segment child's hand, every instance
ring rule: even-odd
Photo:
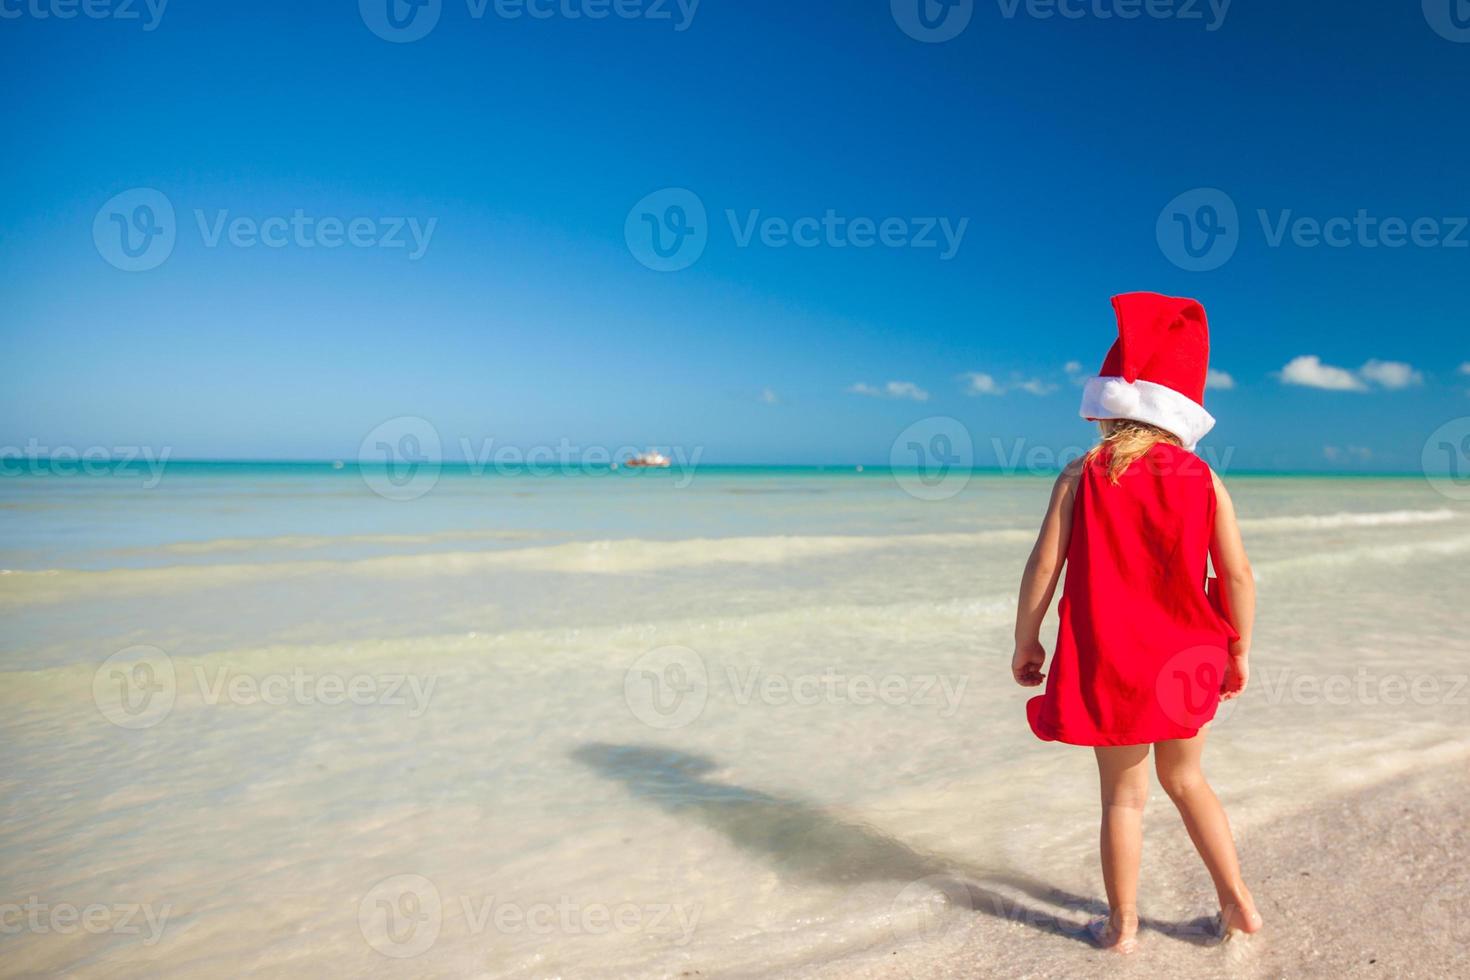
[[[1226,701],[1238,697],[1243,691],[1248,683],[1249,673],[1248,655],[1244,653],[1232,653],[1227,658],[1221,689],[1221,700]]]
[[[1025,643],[1017,642],[1012,662],[1012,672],[1015,680],[1020,686],[1033,687],[1041,685],[1045,676],[1041,670],[1047,653],[1039,641],[1030,641]]]

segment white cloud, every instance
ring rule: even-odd
[[[1367,462],[1372,459],[1373,454],[1370,448],[1358,446],[1339,447],[1327,444],[1323,449],[1324,458],[1334,462],[1345,461]]]
[[[1343,368],[1324,364],[1317,355],[1302,355],[1293,359],[1285,365],[1279,375],[1284,383],[1327,390],[1348,391],[1364,391],[1368,387],[1355,373]]]
[[[778,394],[770,387],[763,388],[758,397],[761,402],[768,405],[774,405],[778,404],[780,400]]]
[[[961,376],[968,381],[967,394],[974,395],[1001,395],[1004,391],[1003,387],[989,374],[981,372],[970,372]]]
[[[1211,368],[1207,372],[1207,388],[1219,390],[1233,390],[1236,386],[1235,380],[1229,373]]]
[[[1458,370],[1460,374],[1470,375],[1470,362],[1466,362],[1461,364]]]
[[[1388,390],[1399,390],[1423,383],[1423,375],[1409,363],[1371,359],[1356,371],[1325,364],[1315,355],[1303,355],[1293,359],[1280,371],[1280,378],[1285,383],[1328,390],[1365,392],[1373,386]]]
[[[1064,366],[1064,371],[1069,375],[1074,375],[1079,374],[1082,370],[1081,362],[1074,360],[1066,362]]]
[[[966,381],[966,393],[973,396],[982,395],[999,396],[1014,390],[1040,396],[1054,391],[1056,386],[1037,378],[1023,379],[1015,379],[1008,383],[1001,383],[988,373],[980,372],[969,372],[960,376]]]
[[[1400,389],[1423,383],[1423,375],[1405,362],[1383,361],[1375,359],[1367,362],[1360,370],[1359,374],[1364,378],[1388,389]]]
[[[912,382],[902,381],[890,381],[880,388],[861,382],[853,384],[846,390],[850,393],[871,397],[899,399],[909,399],[922,402],[929,400],[929,393]]]

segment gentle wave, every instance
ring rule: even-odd
[[[1450,557],[1470,552],[1470,535],[1412,542],[1353,547],[1330,551],[1313,552],[1256,564],[1254,568],[1257,579],[1265,579],[1278,572],[1294,570],[1353,566],[1367,563],[1400,564],[1424,557]]]
[[[445,541],[490,540],[508,541],[532,539],[542,535],[529,531],[447,531],[418,534],[365,534],[336,536],[318,535],[297,535],[266,537],[243,537],[177,542],[153,548],[128,549],[119,553],[134,554],[150,554],[156,551],[189,555],[270,550],[313,550],[346,545],[384,545],[391,546],[435,543]]]
[[[382,639],[355,639],[338,642],[276,643],[167,657],[176,668],[229,666],[234,671],[265,672],[285,666],[309,665],[318,670],[352,667],[362,670],[407,662],[432,670],[445,663],[457,670],[486,670],[503,650],[511,650],[540,669],[554,670],[570,648],[595,650],[611,656],[639,655],[655,645],[675,643],[701,648],[720,646],[729,635],[789,639],[802,635],[860,635],[866,639],[914,642],[916,638],[963,634],[970,637],[974,630],[1007,625],[1015,617],[1016,597],[1009,594],[876,604],[836,603],[802,605],[758,612],[651,619],[572,627],[537,627],[495,631],[442,632]],[[90,660],[1,672],[0,704],[23,703],[49,690],[91,684],[98,663]]]
[[[1258,518],[1245,518],[1240,520],[1241,529],[1248,531],[1303,531],[1366,527],[1397,526],[1437,523],[1455,520],[1459,515],[1455,511],[1447,509],[1403,510],[1375,512],[1343,512],[1321,515],[1292,515]]]
[[[461,575],[494,570],[520,570],[609,575],[723,564],[777,565],[808,559],[873,552],[892,548],[973,547],[997,543],[1030,543],[1032,533],[1011,528],[967,533],[884,536],[785,536],[664,540],[630,539],[575,542],[540,547],[478,552],[450,552],[385,556],[354,560],[319,560],[180,566],[92,571],[58,569],[38,571],[0,570],[0,606],[43,604],[99,595],[142,595],[315,576],[341,575],[374,578],[410,578],[443,575]]]

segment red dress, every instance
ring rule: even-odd
[[[1162,442],[1130,466],[1115,486],[1107,477],[1107,450],[1084,465],[1076,487],[1065,583],[1059,607],[1060,627],[1044,694],[1030,700],[1026,710],[1032,730],[1040,739],[1082,745],[1128,745],[1191,737],[1215,716],[1229,641],[1237,637],[1208,595],[1208,555],[1217,504],[1210,469],[1195,454]]]

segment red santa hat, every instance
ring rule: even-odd
[[[1204,308],[1195,300],[1142,292],[1117,295],[1112,300],[1120,335],[1108,353],[1098,377],[1086,381],[1079,415],[1089,420],[1128,419],[1152,424],[1177,436],[1190,452],[1216,422],[1203,406],[1209,351],[1208,326]]]

